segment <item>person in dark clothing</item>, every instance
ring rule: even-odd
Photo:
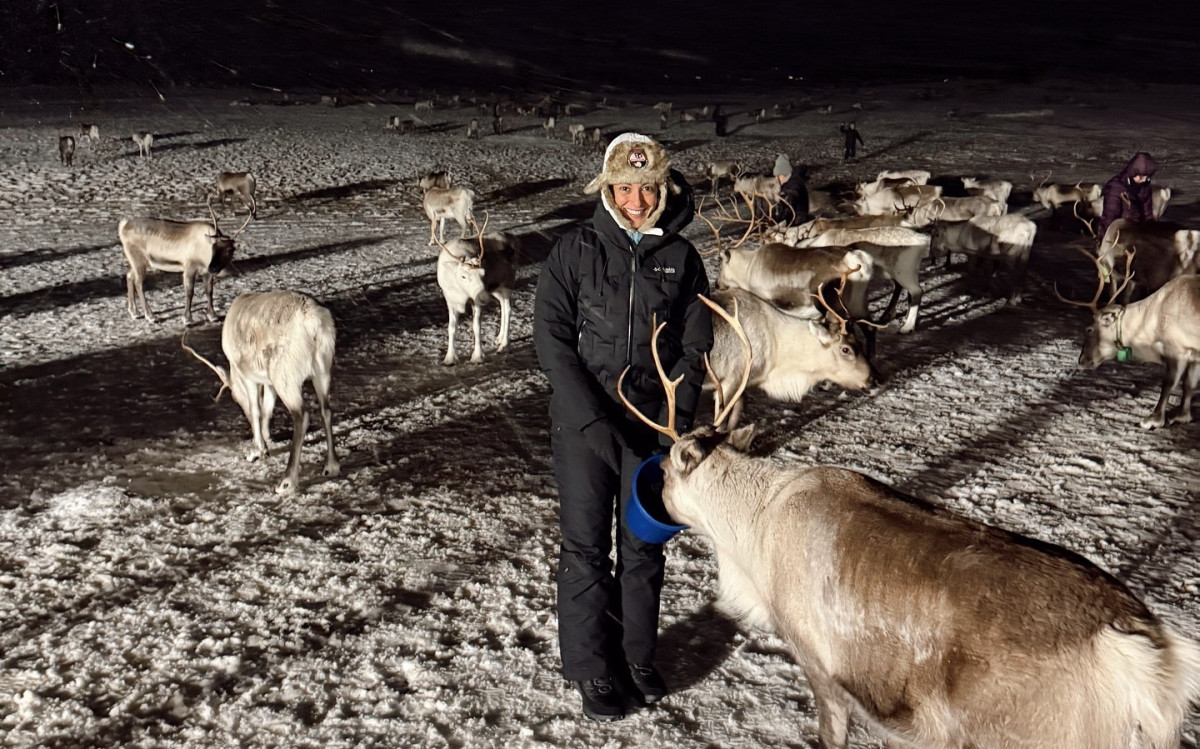
[[[842,123],[839,128],[844,137],[844,155],[843,160],[848,161],[856,158],[856,150],[857,144],[865,144],[858,130],[855,121],[848,123]]]
[[[631,415],[616,394],[618,379],[628,366],[623,395],[638,409],[666,424],[665,395],[651,354],[653,325],[666,324],[657,343],[662,363],[670,378],[683,377],[676,393],[676,426],[679,433],[691,428],[705,374],[703,358],[712,345],[712,314],[697,296],[708,292],[709,284],[699,253],[679,232],[693,220],[695,209],[691,188],[658,143],[643,135],[627,132],[613,140],[606,150],[601,174],[587,185],[584,193],[602,193],[592,220],[560,237],[552,249],[539,277],[535,299],[534,340],[540,365],[552,388],[550,408],[554,472],[559,492],[561,544],[557,580],[559,640],[563,676],[578,686],[586,716],[598,720],[616,720],[626,713],[615,677],[643,704],[655,703],[668,693],[654,662],[665,561],[663,546],[640,541],[624,524],[633,471],[644,459],[662,450],[659,434]],[[616,570],[611,556],[616,512]]]
[[[1153,192],[1151,180],[1157,168],[1154,160],[1147,152],[1137,152],[1121,171],[1105,184],[1102,191],[1103,209],[1097,228],[1097,237],[1102,239],[1109,226],[1119,218],[1140,222],[1153,220]]]
[[[808,195],[803,175],[795,174],[787,154],[777,154],[773,170],[773,174],[780,186],[780,202],[773,208],[772,219],[777,225],[781,223],[787,226],[795,226],[809,221]]]

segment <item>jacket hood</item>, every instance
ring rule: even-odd
[[[1156,171],[1157,167],[1156,163],[1150,154],[1143,152],[1137,152],[1124,167],[1119,176],[1124,180],[1127,181],[1138,175],[1144,175],[1148,177],[1152,177]]]
[[[680,233],[695,217],[695,207],[693,191],[683,174],[671,168],[667,177],[659,191],[659,203],[638,231],[643,235],[666,237]],[[611,220],[612,228],[624,232],[636,231],[615,206],[610,187],[605,187],[601,192],[601,204],[597,207],[594,217],[594,222],[597,229],[603,231],[609,223],[606,218]]]

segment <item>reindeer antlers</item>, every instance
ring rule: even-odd
[[[1106,282],[1104,270],[1098,258],[1079,246],[1074,248],[1089,258],[1096,264],[1099,277],[1099,283],[1095,294],[1091,302],[1083,302],[1067,299],[1058,291],[1056,282],[1054,286],[1054,293],[1059,300],[1069,305],[1087,308],[1094,313],[1100,311],[1099,302]],[[1137,250],[1130,250],[1126,254],[1125,278],[1121,285],[1113,292],[1108,303],[1111,304],[1127,286],[1134,274],[1130,269]]]
[[[677,388],[684,378],[683,373],[672,381],[668,377],[662,364],[657,345],[660,333],[666,327],[667,322],[657,323],[657,315],[651,320],[654,328],[651,340],[652,355],[658,374],[663,385],[667,402],[668,420],[666,427],[661,426],[646,416],[627,399],[623,391],[623,380],[632,367],[628,365],[622,372],[617,383],[617,393],[623,404],[636,416],[643,422],[657,431],[668,436],[674,441],[679,441],[680,437],[675,428],[676,416],[675,405]]]
[[[742,378],[738,387],[728,403],[724,403],[722,386],[720,382],[712,370],[708,353],[704,354],[704,360],[707,374],[713,383],[718,401],[721,405],[719,410],[714,416],[713,426],[719,428],[731,412],[736,404],[743,394],[748,383],[753,362],[752,353],[752,347],[739,318],[738,304],[736,296],[733,300],[734,315],[730,316],[720,305],[701,295],[698,298],[715,313],[722,317],[731,327],[742,343],[745,354],[745,361]]]
[[[720,233],[725,224],[746,224],[747,228],[741,237],[729,249],[736,249],[742,246],[751,235],[764,233],[765,229],[764,223],[758,217],[751,203],[751,219],[744,219],[733,213],[723,204],[719,198],[713,198],[719,209],[715,216],[722,221],[722,227],[718,228],[703,212],[704,199],[702,196],[697,205],[696,214],[707,224],[714,235],[715,241],[714,250],[703,252],[700,255],[707,257],[725,249],[722,245]],[[770,217],[768,213],[764,218]]]
[[[623,379],[632,367],[627,366],[622,372],[617,382],[617,392],[623,404],[644,423],[677,442],[681,438],[676,428],[676,390],[685,377],[682,373],[674,380],[669,379],[662,364],[657,345],[659,335],[666,326],[666,321],[660,324],[654,319],[655,326],[651,341],[652,354],[659,377],[663,385],[667,403],[668,421],[665,427],[656,423],[635,407],[625,396],[623,390]],[[740,320],[736,297],[733,302],[734,310],[732,316],[716,303],[701,294],[698,299],[729,323],[741,342],[745,353],[745,362],[741,381],[733,396],[720,409],[714,416],[714,426],[719,428],[744,393],[750,377],[752,365],[752,347]],[[710,365],[709,357],[706,352],[704,359],[708,376],[715,385],[718,399],[723,401],[721,385]]]
[[[181,347],[210,368],[216,373],[222,382],[222,386],[214,398],[214,402],[219,400],[224,391],[230,387],[228,376],[223,368],[219,367],[201,355],[192,348],[186,344],[187,333],[186,329],[181,339]]]

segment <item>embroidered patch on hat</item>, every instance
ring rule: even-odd
[[[644,151],[634,150],[629,153],[628,159],[629,163],[633,168],[638,169],[645,167],[647,165],[648,159]]]

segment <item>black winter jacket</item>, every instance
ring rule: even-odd
[[[693,421],[704,378],[703,355],[711,349],[713,338],[711,312],[697,297],[710,289],[699,252],[678,233],[693,220],[695,210],[691,188],[677,171],[670,174],[681,193],[668,195],[666,206],[656,225],[664,230],[662,235],[644,235],[636,246],[600,201],[591,221],[566,233],[554,245],[539,277],[535,304],[534,339],[540,366],[552,386],[551,417],[555,425],[577,430],[598,419],[607,417],[615,424],[627,423],[628,413],[616,393],[618,377],[627,365],[633,365],[623,384],[626,397],[648,416],[666,424],[664,391],[651,355],[652,318],[668,324],[659,337],[659,354],[670,379],[685,376],[676,393],[676,428],[682,433]]]
[[[1153,220],[1152,183],[1148,180],[1141,183],[1133,182],[1133,177],[1141,175],[1152,177],[1156,171],[1156,163],[1148,153],[1138,152],[1130,160],[1123,169],[1106,183],[1102,190],[1103,204],[1102,214],[1097,229],[1097,237],[1103,238],[1108,226],[1118,218],[1139,222]]]

